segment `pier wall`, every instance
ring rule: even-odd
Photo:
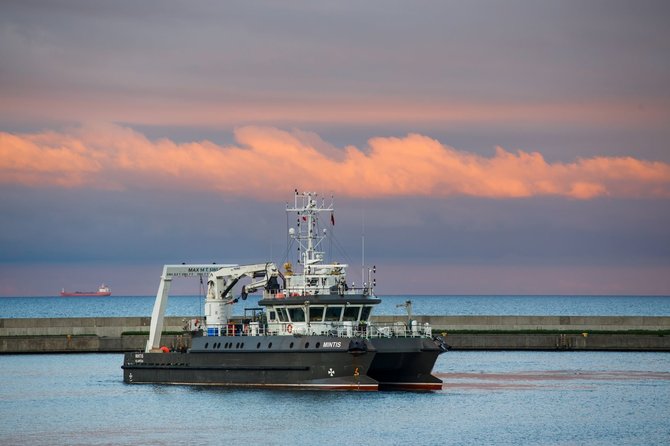
[[[146,344],[151,321],[150,317],[81,317],[77,318],[0,318],[0,353],[50,353],[73,352],[119,352],[143,350]],[[192,317],[165,317],[163,327],[163,332],[181,333],[187,320]],[[177,335],[163,334],[162,339],[163,345],[177,345],[182,342]]]
[[[657,331],[670,330],[670,316],[525,316],[414,316],[411,318],[421,324],[429,323],[435,331],[552,331]],[[407,316],[372,316],[372,321],[378,323],[386,323],[407,322]]]
[[[599,350],[670,351],[670,317],[630,316],[416,316],[412,318],[421,324],[430,323],[434,334],[444,333],[447,341],[454,349],[467,350]],[[92,317],[83,318],[0,318],[0,353],[99,352],[118,352],[142,350],[146,344],[150,323],[150,317],[122,317],[116,318]],[[182,337],[178,336],[191,316],[165,318],[163,330],[162,345],[175,346],[182,342],[188,342],[188,335]],[[407,322],[407,316],[378,316],[372,318],[372,323],[386,323]]]
[[[125,332],[149,332],[151,317],[76,317],[74,318],[8,318],[0,319],[0,337],[11,336],[59,336],[63,335],[80,336],[89,335],[101,337],[119,337]],[[163,331],[182,332],[187,321],[193,317],[164,317]]]

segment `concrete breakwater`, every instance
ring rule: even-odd
[[[456,350],[558,350],[613,351],[670,351],[670,317],[663,316],[476,316],[417,316],[412,318],[422,324],[429,323],[433,328],[433,334],[446,333],[446,342]],[[373,320],[380,323],[406,322],[408,318],[400,316],[378,316]]]
[[[421,324],[430,323],[435,334],[446,333],[446,340],[454,349],[465,350],[593,350],[670,351],[670,317],[634,316],[416,316],[411,318]],[[150,317],[120,317],[116,318],[93,317],[89,318],[0,318],[0,353],[113,352],[137,351],[143,349],[148,338]],[[189,335],[180,335],[191,316],[183,317],[167,317],[164,322],[162,344],[170,346],[189,345]],[[377,316],[372,318],[372,323],[407,323],[407,316]]]

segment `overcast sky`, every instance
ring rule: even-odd
[[[670,3],[663,1],[413,1],[327,2],[5,1],[0,7],[0,295],[54,295],[62,288],[93,288],[103,281],[117,294],[154,294],[163,263],[191,262],[241,263],[284,259],[287,226],[284,209],[295,188],[335,196],[337,256],[352,264],[350,280],[359,281],[363,237],[366,263],[377,265],[379,294],[670,294]],[[197,286],[183,284],[177,290],[197,293]]]

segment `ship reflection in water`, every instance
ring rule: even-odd
[[[670,381],[670,372],[626,371],[589,371],[567,370],[548,370],[544,371],[515,372],[503,373],[435,373],[435,376],[443,380],[445,390],[462,389],[477,390],[475,389],[491,390],[520,389],[559,388],[565,387],[567,383],[577,388],[592,389],[598,384],[615,381],[620,382],[657,381]]]

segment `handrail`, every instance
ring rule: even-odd
[[[307,297],[311,296],[326,297],[332,296],[335,297],[339,297],[355,295],[362,295],[371,298],[375,297],[370,291],[370,287],[350,287],[332,295],[329,289],[320,289],[324,292],[319,292],[319,289],[306,287],[304,288],[297,288],[293,290],[287,290],[283,289],[279,290],[265,290],[262,297],[265,299],[280,299],[288,297]]]
[[[356,325],[352,322],[335,322],[308,324],[300,322],[296,323],[274,323],[270,326],[263,326],[255,321],[249,324],[231,324],[221,329],[220,334],[230,336],[251,336],[292,335],[296,336],[315,335],[352,338],[356,337],[367,338],[392,338],[396,337],[427,338],[432,337],[432,328],[428,323],[420,324],[416,321],[412,321],[410,326],[402,322],[397,322],[393,324],[375,324],[369,323]]]

